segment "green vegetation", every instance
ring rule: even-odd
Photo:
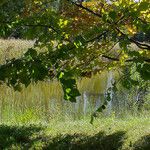
[[[72,115],[74,113],[72,109],[71,108],[73,104],[69,103],[69,102],[65,104],[67,106],[63,106],[63,92],[61,86],[59,82],[55,80],[51,81],[47,81],[35,83],[33,83],[26,88],[22,88],[24,89],[20,91],[22,92],[15,91],[10,87],[4,84],[0,86],[1,95],[0,100],[1,104],[0,109],[1,112],[0,117],[2,122],[5,121],[10,120],[11,117],[12,122],[21,120],[25,122],[29,120],[38,120],[39,118],[45,120],[50,119],[57,116],[59,117],[62,112],[62,108],[66,109],[63,111],[63,115],[69,106]],[[2,52],[0,56],[1,60],[5,61],[13,57],[18,58],[24,53],[26,52],[29,47],[33,47],[33,42],[24,40],[17,40],[13,39],[9,40],[4,40],[0,40],[1,46],[0,50]],[[100,93],[102,94],[105,92],[107,81],[107,77],[106,72],[100,74],[91,78],[84,78],[79,80],[78,83],[78,89],[79,87],[81,94],[85,91],[90,93],[96,96]],[[79,110],[78,115],[77,113],[78,118],[82,117],[83,113],[83,110]],[[93,112],[94,108],[92,106],[89,112],[89,116]],[[94,104],[95,99],[92,99],[92,100]],[[79,104],[82,105],[83,101]],[[41,51],[38,48],[38,52]],[[31,116],[29,117],[25,118],[27,117],[25,116]],[[32,114],[32,116],[29,115]],[[8,51],[9,48],[9,53]],[[79,108],[82,109],[84,108]],[[67,116],[70,117],[72,116]]]
[[[82,150],[88,150],[92,149],[99,150],[120,150],[118,149],[127,150],[149,150],[150,144],[150,128],[149,123],[150,125],[150,119],[142,116],[137,118],[136,117],[132,118],[124,119],[117,119],[113,117],[105,118],[101,117],[95,121],[93,125],[90,124],[88,119],[78,121],[74,121],[69,120],[65,122],[63,121],[55,121],[51,120],[48,124],[31,124],[33,125],[28,124],[24,125],[24,124],[0,124],[0,148],[3,149],[43,149],[48,150],[46,149],[53,150],[69,150],[69,149],[73,150],[77,149]]]
[[[135,108],[128,109],[126,110],[122,107],[120,111],[112,112],[110,116],[106,114],[101,114],[94,122],[92,126],[90,123],[90,116],[94,108],[91,109],[90,113],[84,116],[82,112],[79,112],[78,117],[73,116],[76,114],[67,115],[62,110],[72,110],[72,104],[70,103],[65,107],[61,105],[63,97],[61,86],[57,81],[50,81],[48,82],[40,82],[32,84],[20,92],[15,91],[11,88],[5,85],[0,86],[1,95],[0,96],[0,120],[0,149],[51,149],[58,150],[77,149],[86,150],[90,149],[101,150],[111,150],[115,149],[132,150],[149,150],[150,144],[150,132],[149,105],[149,98],[147,95],[147,101],[146,105],[147,109],[140,113],[136,111],[134,113]],[[16,48],[15,57],[19,57],[22,53],[26,52],[28,47],[33,45],[31,41],[15,40],[0,40],[3,53],[0,57],[2,59],[10,57],[14,57],[13,53]],[[78,82],[78,86],[81,92],[87,91],[95,94],[103,93],[106,87],[104,79],[106,77],[106,73],[95,76],[91,78],[85,78]],[[12,46],[9,51],[9,57],[6,51],[10,45]],[[50,105],[53,99],[55,97],[54,105]],[[21,47],[22,51],[18,47],[19,46]],[[133,96],[129,99],[132,100]],[[95,100],[93,97],[93,103]],[[120,112],[122,114],[118,116]]]
[[[150,4],[149,0],[142,0],[140,1],[130,0],[47,0],[2,0],[0,3],[0,103],[0,149],[56,149],[60,150],[71,149],[88,150],[86,149],[107,150],[150,150],[150,120],[149,116],[150,108],[150,85],[150,29]],[[14,40],[10,38],[19,38],[19,40]],[[97,120],[93,121],[96,116]]]
[[[19,58],[10,59],[0,66],[0,81],[5,83],[9,86],[11,86],[16,90],[20,91],[23,86],[27,87],[33,82],[43,81],[47,79],[51,80],[56,79],[60,81],[63,91],[64,99],[72,102],[76,102],[76,98],[81,95],[77,86],[76,79],[84,77],[90,77],[94,74],[99,73],[104,70],[121,69],[128,68],[128,74],[124,73],[122,78],[124,87],[129,89],[133,86],[141,86],[138,81],[138,80],[131,77],[135,72],[138,73],[144,83],[148,81],[150,76],[149,55],[150,46],[148,42],[149,41],[148,36],[150,28],[149,22],[150,18],[149,13],[150,4],[148,0],[144,0],[140,2],[137,2],[133,0],[105,1],[93,0],[87,1],[78,1],[66,0],[62,1],[48,0],[17,1],[4,0],[0,5],[1,9],[0,21],[1,25],[1,31],[0,36],[6,38],[13,36],[36,41],[33,48],[29,48],[27,52]],[[141,32],[146,36],[146,38],[146,42],[141,42],[136,38],[134,38],[135,34]],[[107,104],[110,99],[110,94],[108,90],[107,99],[97,110],[102,112],[102,109],[106,108]],[[45,52],[37,53],[37,48],[46,48]],[[133,50],[131,46],[133,44],[139,48],[138,50]],[[116,51],[114,48],[116,44],[119,44],[119,50]],[[134,65],[135,71],[133,74],[132,69]],[[116,88],[116,84],[112,85]]]

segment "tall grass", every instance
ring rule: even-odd
[[[4,84],[0,86],[0,149],[16,149],[59,150],[101,150],[150,150],[150,120],[148,111],[142,113],[130,114],[128,109],[124,109],[126,102],[130,102],[130,100],[134,99],[134,94],[123,94],[126,93],[130,93],[133,91],[124,91],[118,96],[116,101],[117,105],[115,108],[121,107],[117,111],[111,110],[111,114],[107,116],[107,110],[105,110],[103,114],[99,114],[98,118],[95,120],[93,125],[90,124],[90,116],[97,106],[103,100],[105,91],[107,87],[107,72],[104,72],[100,75],[93,76],[91,79],[85,78],[78,80],[78,87],[82,94],[78,99],[76,103],[65,102],[63,99],[63,94],[61,86],[59,82],[55,80],[52,81],[33,83],[20,92],[16,92],[11,88]],[[0,63],[5,63],[7,59],[20,57],[28,48],[33,46],[33,41],[13,40],[0,40]],[[117,119],[118,114],[124,114]],[[147,101],[150,97],[147,94]],[[85,97],[87,100],[85,103]],[[147,110],[150,110],[148,106]]]
[[[12,88],[8,87],[5,85],[0,85],[0,101],[1,105],[0,110],[1,111],[0,116],[1,121],[7,121],[11,119],[11,120],[15,121],[21,120],[25,122],[27,120],[38,120],[39,118],[43,120],[48,120],[56,116],[61,116],[65,114],[68,117],[72,116],[76,117],[78,112],[79,116],[80,115],[84,113],[83,110],[83,100],[84,98],[82,94],[81,99],[81,103],[78,99],[78,104],[73,104],[69,102],[65,102],[63,99],[63,94],[61,86],[59,82],[54,80],[55,81],[39,82],[36,84],[32,84],[27,88],[24,89],[20,92],[15,92]],[[34,43],[33,41],[19,40],[12,39],[8,40],[5,40],[1,39],[0,42],[0,64],[5,63],[8,59],[17,58],[21,57],[27,50],[28,48],[33,47]],[[93,105],[94,105],[95,97],[100,95],[104,93],[106,88],[107,83],[107,79],[106,72],[101,74],[101,76],[97,75],[90,79],[86,78],[84,78],[80,80],[78,80],[78,86],[81,93],[87,92],[94,96],[92,99],[93,101]],[[94,106],[93,107],[91,103],[90,110],[90,112],[94,111]],[[74,110],[77,108],[79,110]]]
[[[79,97],[76,104],[74,103],[67,102],[63,100],[63,94],[61,86],[59,82],[55,80],[51,81],[43,82],[39,82],[36,84],[32,84],[28,87],[24,89],[20,92],[16,92],[11,88],[4,85],[0,85],[0,118],[1,122],[9,122],[7,121],[16,122],[21,122],[25,123],[29,121],[29,122],[42,121],[48,121],[56,117],[60,119],[66,118],[81,119],[86,115],[90,115],[103,100],[104,98],[104,94],[106,90],[108,82],[108,72],[104,71],[100,75],[96,75],[91,78],[83,78],[77,81],[78,87],[81,93],[81,97]],[[34,43],[33,41],[19,40],[12,39],[10,40],[6,40],[0,39],[0,63],[5,63],[7,59],[16,58],[20,57],[26,52],[28,48],[33,47]],[[115,103],[119,104],[119,109],[116,114],[122,113],[126,116],[129,112],[129,109],[123,110],[123,104],[127,99],[127,95],[120,95],[119,100]],[[104,115],[108,113],[104,112]],[[43,49],[38,51],[45,50]],[[113,114],[113,109],[112,112]]]

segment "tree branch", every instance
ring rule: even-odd
[[[86,7],[85,7],[81,4],[77,4],[77,3],[70,0],[67,1],[70,2],[75,5],[83,9],[83,10],[87,10],[86,11],[91,13],[92,14],[100,18],[102,18],[102,15],[97,13]],[[140,48],[143,49],[150,50],[150,45],[138,42],[138,41],[133,40],[133,39],[128,37],[129,41],[135,44]],[[116,27],[114,28],[118,31],[120,31],[118,32],[125,36],[127,36],[127,35],[123,33]],[[124,17],[123,15],[119,20],[114,23],[113,24],[117,24],[118,23],[121,18],[121,21]],[[112,25],[112,22],[111,23],[108,19],[107,22],[108,23],[111,25]]]
[[[101,34],[97,36],[92,39],[86,41],[86,43],[93,42],[98,39],[99,39],[103,36],[109,32],[109,30],[102,32]]]
[[[141,43],[131,38],[130,38],[117,27],[115,28],[122,36],[126,36],[130,42],[134,43],[135,44],[140,48],[143,49],[150,50],[150,45],[143,43]]]
[[[121,59],[112,57],[105,55],[101,55],[101,57],[106,58],[112,61],[121,61],[119,60]],[[124,61],[126,62],[132,62],[138,60],[138,58],[132,58],[134,59],[128,59]],[[150,59],[148,58],[144,58],[143,56],[143,61],[150,63]]]
[[[82,8],[82,9],[87,11],[88,12],[89,12],[94,15],[101,18],[102,16],[102,15],[97,13],[86,7],[85,7],[81,4],[77,4],[77,3],[70,0],[66,0],[69,2],[75,5],[80,8]]]
[[[23,24],[19,26],[33,27],[44,27],[51,28],[54,32],[58,33],[58,32],[55,28],[50,25],[40,24]],[[0,22],[0,24],[11,24],[13,22]]]

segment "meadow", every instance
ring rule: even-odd
[[[82,120],[74,121],[69,120],[67,121],[53,120],[46,124],[45,123],[23,124],[8,123],[4,123],[0,125],[0,149],[12,149],[16,150],[25,149],[35,149],[39,150],[43,149],[47,150],[76,150],[74,149],[89,150],[93,149],[96,150],[120,150],[118,149],[127,150],[149,150],[150,144],[150,122],[149,118],[143,117],[144,116],[131,118],[121,119],[117,119],[112,116],[113,117],[106,118],[102,117],[95,120],[93,125],[90,124],[88,118]]]
[[[77,101],[77,103],[72,103],[64,101],[61,86],[57,80],[34,83],[27,88],[19,92],[14,91],[11,87],[8,87],[4,84],[0,85],[0,149],[48,149],[52,150],[54,149],[61,150],[79,149],[86,150],[90,149],[99,150],[115,150],[119,149],[128,150],[150,150],[150,133],[149,102],[148,100],[145,106],[146,109],[139,113],[135,108],[129,110],[128,103],[133,103],[134,95],[123,93],[131,93],[131,91],[125,91],[119,94],[117,102],[116,100],[117,107],[111,108],[111,111],[106,110],[95,119],[93,126],[90,122],[91,113],[95,110],[104,98],[104,93],[108,85],[109,74],[108,72],[104,72],[100,75],[93,76],[91,79],[85,78],[78,80],[78,86],[82,95]],[[19,40],[12,39],[8,40],[4,40],[0,39],[0,64],[5,63],[8,59],[20,57],[29,48],[33,46],[33,41]],[[149,99],[149,95],[147,99]]]

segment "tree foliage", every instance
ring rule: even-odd
[[[140,41],[134,37],[136,34],[141,32],[145,35],[149,35],[150,31],[150,4],[149,0],[136,1],[132,0],[91,0],[87,1],[73,0],[23,0],[19,1],[3,0],[0,4],[0,37],[7,38],[13,36],[17,31],[18,37],[31,39],[35,40],[34,48],[28,50],[22,57],[17,59],[7,60],[6,64],[0,64],[0,80],[2,84],[4,82],[8,85],[14,87],[15,90],[20,90],[23,85],[27,87],[30,83],[44,80],[57,78],[61,82],[64,93],[64,99],[74,102],[76,101],[76,97],[80,95],[76,83],[76,79],[82,77],[90,77],[94,74],[99,73],[104,70],[109,70],[119,68],[129,68],[128,74],[124,74],[126,78],[122,78],[124,86],[128,88],[138,85],[138,81],[131,76],[136,72],[140,75],[143,82],[146,82],[150,80],[150,44],[146,42]],[[44,48],[48,50],[45,52],[37,53],[37,48]],[[101,111],[107,103],[106,101],[97,111]],[[135,65],[135,72],[133,72],[131,68]],[[119,49],[115,49],[116,45],[119,45]],[[107,94],[109,99],[109,90]]]

